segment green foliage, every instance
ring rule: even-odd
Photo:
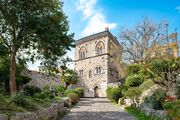
[[[78,76],[77,72],[74,72],[76,71],[69,69],[67,69],[63,71],[61,78],[65,83],[66,81],[66,85],[65,89],[66,89],[68,85],[72,84],[76,84],[78,81]]]
[[[34,97],[42,100],[46,100],[53,99],[55,97],[53,93],[50,91],[50,87],[49,86],[45,86],[47,87],[44,87],[42,91],[40,93],[36,93],[34,96]]]
[[[25,92],[18,92],[11,100],[11,102],[15,103],[17,105],[24,107],[29,105],[30,104],[24,93]]]
[[[162,120],[159,118],[154,116],[148,115],[147,115],[143,112],[132,106],[128,107],[126,107],[125,110],[130,114],[134,116],[139,120]]]
[[[170,102],[165,102],[164,104],[165,110],[166,108],[168,118],[173,119],[171,118],[177,119],[175,118],[180,118],[180,100],[176,100],[178,101]]]
[[[66,96],[68,96],[72,104],[74,105],[79,102],[79,98],[78,94],[74,93],[70,93]]]
[[[55,87],[55,92],[59,95],[61,96],[64,95],[65,89],[63,85],[60,85]]]
[[[36,93],[40,93],[41,91],[41,89],[36,87],[37,86],[27,85],[24,87],[24,90],[25,94],[30,96],[33,97]]]
[[[159,110],[164,109],[163,106],[163,102],[164,104],[167,94],[166,96],[166,91],[165,91],[161,89],[157,89],[151,96],[145,98],[144,102],[147,103],[151,105],[153,109]]]
[[[119,88],[108,87],[106,91],[107,97],[108,98],[112,101],[116,103],[118,103],[119,98],[123,97],[122,96],[122,90],[123,89]]]
[[[136,75],[128,76],[125,83],[127,86],[132,86],[130,87],[137,86],[138,86],[142,84],[143,83],[143,79],[141,75],[140,75],[134,74]]]
[[[130,64],[132,65],[128,65],[126,69],[128,75],[138,74],[142,68],[143,67],[139,64]]]
[[[75,90],[75,94],[76,92],[80,98],[84,96],[84,90],[81,88],[76,88]]]
[[[65,90],[64,95],[67,96],[68,96],[68,94],[72,93],[76,93],[80,99],[82,96],[83,98],[84,92],[85,91],[81,88],[77,88],[75,89]]]

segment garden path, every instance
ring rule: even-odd
[[[127,113],[122,110],[118,105],[114,105],[106,98],[82,98],[78,104],[72,108],[70,112],[61,119],[64,120],[136,120],[135,118],[131,116]]]

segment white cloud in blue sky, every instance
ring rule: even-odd
[[[116,28],[117,24],[115,23],[110,23],[106,21],[106,16],[102,13],[100,8],[96,8],[96,4],[97,0],[77,0],[76,6],[77,10],[81,11],[83,14],[83,18],[81,18],[88,22],[87,23],[86,27],[82,30],[81,35],[81,36],[85,37],[83,36],[91,35],[91,34],[103,31],[106,28],[104,27],[109,27],[109,29],[113,29]]]

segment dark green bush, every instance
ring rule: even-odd
[[[84,90],[81,88],[76,88],[75,90],[75,94],[76,92],[80,98],[84,96]]]
[[[130,76],[126,79],[126,80],[125,84],[128,86],[134,87],[132,86],[138,86],[142,84],[143,83],[143,79],[141,75],[135,75],[137,74]]]
[[[123,97],[122,96],[122,89],[118,88],[116,88],[108,87],[106,91],[107,97],[108,98],[112,101],[118,103],[119,98]]]
[[[132,65],[128,65],[126,69],[128,75],[138,74],[139,72],[142,68],[143,67],[139,64],[130,64]]]
[[[36,93],[34,96],[35,98],[42,99],[53,99],[54,97],[54,95],[50,90],[49,86],[48,86],[44,87],[44,88],[40,93]]]
[[[19,92],[12,98],[11,97],[11,102],[17,105],[24,107],[29,105],[30,104],[27,98],[27,96],[25,96],[24,92],[21,91]]]
[[[62,85],[57,86],[55,87],[55,91],[57,94],[62,96],[63,95],[65,91],[65,87]]]
[[[73,105],[74,105],[79,102],[79,98],[78,94],[74,93],[70,93],[69,92],[68,97]]]
[[[164,104],[167,94],[166,96],[166,91],[165,91],[161,89],[157,89],[151,96],[145,98],[144,102],[147,103],[151,105],[153,109],[159,110],[164,109],[163,106],[163,102]]]
[[[36,93],[40,93],[42,90],[41,89],[36,87],[37,86],[27,85],[24,87],[24,90],[25,94],[33,97]]]

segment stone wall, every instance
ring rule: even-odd
[[[166,112],[163,110],[156,110],[152,108],[146,104],[141,104],[140,107],[141,112],[142,111],[147,115],[157,116],[158,117],[162,119],[162,120],[166,120]]]
[[[12,115],[9,119],[6,115],[3,114],[0,114],[0,120],[56,120],[57,118],[58,116],[59,118],[59,114],[64,114],[67,110],[64,106],[64,101],[57,103],[53,103],[49,108],[43,109],[36,112],[20,113],[16,113],[13,117]]]
[[[59,85],[61,81],[60,80],[60,76],[57,75],[55,76],[50,75],[43,73],[35,71],[27,70],[23,70],[22,73],[23,76],[26,76],[32,79],[28,84],[28,85],[32,85],[42,89],[43,87],[48,85],[53,86]]]

